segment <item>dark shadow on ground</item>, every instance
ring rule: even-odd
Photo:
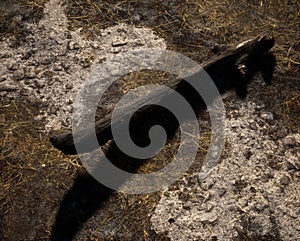
[[[115,191],[105,186],[89,175],[80,174],[76,179],[71,189],[68,191],[63,200],[58,211],[51,238],[52,241],[71,241],[82,226],[99,208],[103,207],[110,196],[114,195]],[[138,170],[140,166],[144,164],[146,160],[141,160],[129,157],[120,150],[113,141],[106,154],[106,157],[117,167],[128,172],[134,173]],[[137,142],[141,145],[145,145],[147,143]],[[134,133],[136,141],[139,137]],[[173,135],[174,133],[169,132],[169,137]],[[173,127],[168,130],[177,130]],[[122,185],[122,181],[118,184]],[[169,127],[171,126],[170,123],[169,121]],[[174,121],[174,125],[177,125]]]
[[[51,240],[54,241],[71,241],[82,226],[98,209],[102,207],[111,195],[114,195],[115,191],[105,186],[89,175],[82,174],[77,177],[71,189],[68,191],[63,200],[58,211],[52,233]],[[178,123],[175,117],[169,111],[158,108],[159,116],[164,116],[164,118],[159,119],[155,118],[144,124],[131,133],[133,139],[138,146],[146,146],[150,140],[146,137],[147,129],[156,124],[163,126],[167,133],[168,138],[172,137],[177,129]],[[144,164],[147,160],[140,160],[128,156],[121,151],[114,142],[109,147],[106,153],[106,156],[114,165],[123,170],[132,173],[136,173],[140,166]],[[122,185],[124,181],[120,181],[117,186]]]
[[[101,184],[92,177],[88,175],[79,175],[76,179],[72,188],[68,191],[63,200],[58,211],[52,233],[51,241],[68,241],[72,240],[85,222],[100,208],[104,206],[109,197],[115,193],[114,191]],[[235,66],[231,69],[227,70],[222,76],[214,76],[213,79],[221,95],[228,90],[234,89],[239,97],[243,98],[246,97],[248,84],[258,70],[263,71],[262,74],[266,82],[270,82],[275,66],[275,59],[272,54],[268,54],[264,57],[268,64],[261,60],[257,62],[255,61],[249,65],[249,76],[244,77],[236,74]],[[148,136],[148,132],[151,127],[158,124],[164,128],[169,139],[173,137],[178,127],[178,121],[172,113],[162,107],[156,106],[148,117],[130,127],[131,135],[132,139],[137,145],[142,147],[150,144],[150,140]],[[126,155],[113,142],[105,153],[107,158],[116,166],[121,169],[134,174],[145,161],[133,158]],[[199,93],[186,82],[183,81],[184,88],[180,88],[185,91],[180,93],[189,103],[196,113],[200,114],[206,107]],[[118,187],[123,184],[123,181],[117,180]],[[259,63],[260,66],[252,66],[253,63]]]

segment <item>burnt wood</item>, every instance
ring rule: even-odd
[[[275,66],[275,58],[272,54],[268,52],[274,45],[275,41],[271,35],[265,34],[248,40],[229,48],[208,60],[201,65],[205,71],[209,74],[221,94],[229,90],[235,90],[237,94],[240,98],[244,98],[247,93],[247,86],[256,72],[262,72],[263,77],[266,82],[270,82]],[[95,130],[100,147],[113,138],[111,130],[112,125],[117,128],[122,125],[121,119],[133,110],[138,109],[130,120],[130,124],[137,127],[142,126],[144,127],[139,129],[144,131],[145,123],[158,123],[162,122],[168,126],[172,130],[176,129],[178,123],[170,120],[171,116],[161,111],[159,105],[161,101],[172,96],[172,93],[165,91],[158,91],[148,99],[144,98],[133,103],[117,115],[112,124],[111,119],[111,115],[106,116],[95,123]],[[165,84],[170,88],[174,89],[187,99],[189,103],[196,112],[205,106],[197,91],[186,81],[180,78],[176,78]],[[65,131],[64,133],[50,137],[50,140],[54,147],[66,154],[76,154],[72,131]],[[79,144],[84,147],[84,152],[89,152],[99,147],[89,142],[91,133],[87,132],[80,133]],[[172,135],[173,131],[167,132],[168,135]]]

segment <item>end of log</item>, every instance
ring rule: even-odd
[[[73,136],[71,131],[66,131],[61,134],[57,135],[54,135],[50,136],[50,141],[55,148],[61,150],[64,154],[73,155],[77,154],[77,152],[74,143]]]
[[[247,40],[237,45],[236,48],[237,49],[244,48],[242,47],[248,48],[248,44],[251,42],[255,43],[254,44],[253,46],[262,54],[262,53],[267,52],[274,46],[275,42],[274,36],[270,33],[266,33],[255,37],[257,38]]]
[[[260,36],[258,41],[258,45],[259,44],[263,45],[261,46],[262,52],[266,52],[270,50],[275,44],[275,40],[273,35],[271,33],[267,33],[265,34]]]

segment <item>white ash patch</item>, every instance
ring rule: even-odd
[[[96,40],[88,40],[83,38],[81,34],[81,29],[71,32],[67,30],[68,22],[64,12],[64,0],[50,0],[45,6],[43,18],[36,24],[28,24],[27,27],[31,33],[26,39],[25,43],[21,46],[17,48],[12,47],[9,40],[2,42],[2,51],[0,55],[1,62],[0,69],[0,96],[8,98],[16,98],[21,95],[24,96],[33,103],[38,102],[41,107],[41,113],[35,118],[40,119],[45,118],[47,131],[71,127],[71,121],[72,105],[81,85],[86,79],[94,66],[102,62],[107,58],[116,54],[133,50],[152,47],[166,49],[166,44],[164,40],[155,35],[151,29],[143,28],[138,28],[133,26],[122,24],[101,30]]]
[[[300,158],[300,134],[294,134],[274,140],[269,133],[278,130],[278,123],[274,123],[272,113],[268,113],[264,106],[253,101],[235,101],[229,104],[229,116],[227,126],[227,140],[231,146],[228,151],[228,155],[215,167],[204,181],[200,184],[197,174],[187,177],[190,181],[179,181],[179,188],[172,187],[164,193],[151,219],[153,229],[158,233],[167,232],[171,240],[233,240],[238,237],[260,237],[267,236],[296,241],[300,239],[300,228],[299,224],[300,204],[299,199],[300,193],[299,182],[300,174],[299,170]]]

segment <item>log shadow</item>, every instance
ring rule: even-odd
[[[97,210],[105,205],[110,196],[114,195],[115,191],[98,182],[95,178],[87,174],[82,174],[77,176],[72,187],[66,194],[60,205],[52,231],[51,238],[52,241],[69,241],[73,239],[82,226]],[[164,111],[158,108],[160,114],[156,116],[164,116],[164,118],[152,118],[146,123],[137,127],[134,131],[131,132],[131,137],[136,144],[140,146],[147,146],[150,141],[147,134],[147,129],[156,124],[163,126],[166,131],[168,139],[172,137],[177,129],[178,123],[175,117],[167,110]],[[140,166],[144,164],[147,160],[132,158],[121,151],[118,147],[115,142],[112,142],[104,155],[117,167],[125,171],[132,173],[136,173]],[[116,184],[122,185],[122,182]]]
[[[89,175],[79,175],[76,179],[71,189],[66,194],[59,208],[52,231],[51,238],[52,241],[68,241],[72,240],[85,222],[100,208],[104,206],[109,197],[115,193],[115,191],[103,185]],[[275,58],[273,54],[268,53],[263,56],[259,56],[247,63],[246,74],[236,70],[237,66],[233,66],[218,74],[209,73],[221,94],[232,89],[236,91],[237,95],[241,98],[245,98],[247,93],[247,87],[250,81],[256,72],[261,72],[264,79],[267,83],[270,83],[275,66]],[[156,106],[147,116],[138,123],[133,123],[133,131],[131,131],[132,140],[141,147],[149,145],[150,141],[148,134],[149,128],[154,125],[160,125],[165,129],[168,138],[173,137],[178,127],[178,122],[173,114],[162,107]],[[117,167],[128,172],[135,173],[145,161],[127,156],[117,146],[113,141],[106,153],[106,157]],[[198,92],[184,80],[181,84],[185,85],[182,89],[181,95],[187,100],[198,116],[200,113],[207,108]]]

